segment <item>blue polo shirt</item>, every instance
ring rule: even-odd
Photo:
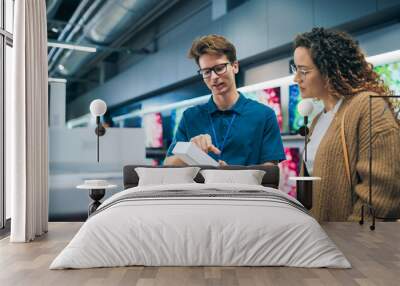
[[[208,134],[212,137],[212,143],[223,152],[219,155],[209,152],[208,154],[216,160],[222,160],[231,165],[251,165],[262,164],[266,162],[275,160],[280,161],[285,160],[285,156],[279,127],[276,116],[273,110],[267,106],[245,97],[240,93],[238,100],[231,109],[223,111],[219,110],[213,100],[212,95],[207,103],[189,108],[184,112],[174,138],[167,152],[167,156],[171,156],[176,143],[181,141],[188,142],[192,138],[201,134]]]

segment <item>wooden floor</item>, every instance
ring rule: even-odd
[[[49,233],[41,238],[31,243],[25,244],[10,244],[7,237],[0,241],[0,286],[35,285],[66,285],[70,286],[81,285],[165,285],[169,286],[188,285],[304,285],[400,285],[400,223],[396,222],[378,223],[375,232],[369,230],[368,225],[360,226],[355,223],[331,223],[324,225],[324,229],[352,263],[353,268],[348,270],[332,269],[311,269],[280,267],[132,267],[77,270],[48,270],[49,264],[79,229],[82,223],[50,223]]]

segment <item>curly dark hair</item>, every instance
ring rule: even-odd
[[[365,56],[356,42],[345,32],[329,30],[322,28],[313,28],[311,32],[308,32],[297,35],[294,41],[294,50],[298,47],[304,47],[310,50],[311,57],[314,63],[328,84],[328,88],[332,95],[339,97],[355,95],[362,91],[370,91],[375,92],[381,95],[392,95],[392,93],[373,69],[373,65],[367,62]]]

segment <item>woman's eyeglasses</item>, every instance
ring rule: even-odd
[[[198,70],[198,73],[204,78],[210,78],[213,70],[215,74],[220,75],[224,74],[227,70],[227,65],[230,64],[229,62],[227,63],[219,64],[212,67]]]
[[[306,78],[306,76],[311,70],[312,69],[308,69],[308,70],[303,68],[299,68],[299,70],[296,66],[296,65],[291,64],[290,67],[293,74],[296,75],[299,73],[300,77],[300,78],[303,82]]]

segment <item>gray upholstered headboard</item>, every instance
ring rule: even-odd
[[[278,166],[268,165],[258,165],[254,166],[233,166],[217,167],[221,169],[236,170],[254,169],[267,171],[262,180],[262,185],[267,187],[278,188],[279,182],[279,170]],[[123,173],[124,189],[135,187],[138,185],[139,178],[135,170],[136,167],[161,168],[170,167],[176,168],[180,168],[180,166],[161,166],[153,167],[155,166],[133,165],[128,165],[124,167]],[[204,179],[200,173],[194,179],[198,183],[204,183]],[[216,167],[208,166],[197,166],[203,169],[216,169]]]

